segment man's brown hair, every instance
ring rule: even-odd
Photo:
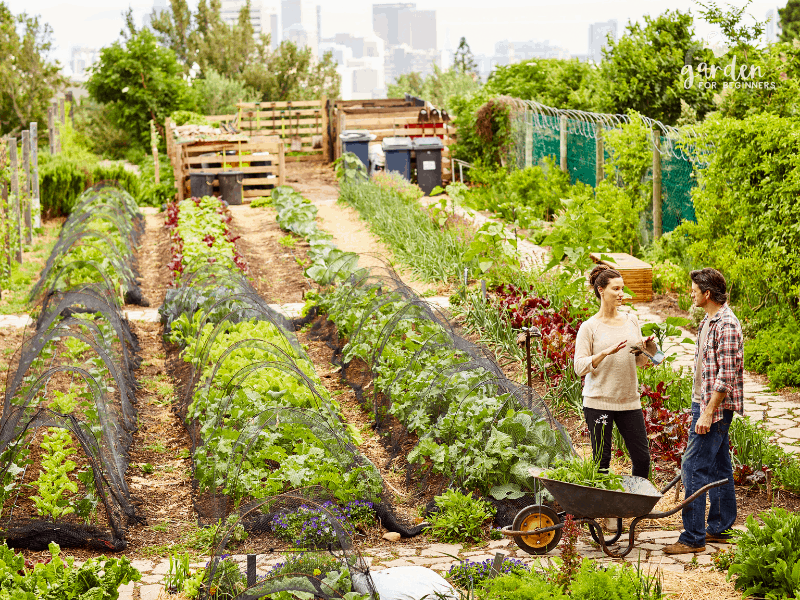
[[[711,299],[716,303],[722,305],[726,303],[728,299],[726,281],[723,275],[718,270],[711,268],[706,268],[699,270],[694,270],[690,273],[690,277],[693,282],[698,285],[702,293],[709,291],[711,292]]]

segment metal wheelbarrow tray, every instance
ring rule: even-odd
[[[557,513],[550,507],[543,505],[529,506],[517,513],[512,526],[500,530],[504,535],[515,538],[517,545],[530,554],[544,554],[556,547],[561,537],[564,515],[572,514],[576,524],[587,524],[593,538],[608,556],[619,558],[626,556],[633,548],[636,525],[643,519],[658,519],[671,516],[709,490],[727,483],[727,478],[707,484],[671,510],[664,512],[651,512],[663,495],[681,480],[679,474],[664,488],[658,491],[648,479],[631,476],[623,476],[623,485],[626,491],[607,490],[553,480],[540,476],[542,470],[532,468],[531,475],[538,479],[563,509],[563,513]],[[629,531],[628,547],[618,553],[607,547],[615,542],[622,536],[622,522],[623,518],[633,518]],[[611,539],[606,540],[597,519],[617,518],[617,532]]]

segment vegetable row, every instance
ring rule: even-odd
[[[62,544],[87,545],[103,549],[122,549],[127,525],[138,519],[125,479],[129,449],[136,426],[136,370],[139,366],[138,343],[123,315],[119,301],[132,295],[141,298],[135,278],[134,250],[145,224],[131,196],[115,187],[100,187],[87,190],[64,226],[31,297],[43,297],[37,316],[36,328],[16,352],[9,363],[0,428],[0,513],[12,517],[4,521],[0,536],[13,545],[39,550],[47,548],[42,531]]]
[[[342,424],[337,403],[331,398],[294,335],[291,325],[278,313],[270,308],[249,284],[242,270],[245,264],[237,252],[229,226],[230,215],[226,206],[217,198],[187,199],[168,208],[167,225],[172,237],[175,287],[169,291],[161,313],[166,326],[166,339],[181,348],[181,359],[190,366],[190,381],[180,406],[193,440],[193,458],[199,494],[195,504],[201,514],[205,496],[223,493],[237,504],[243,499],[265,498],[299,486],[319,485],[332,492],[342,501],[375,497],[382,487],[378,471],[356,451],[350,431]]]

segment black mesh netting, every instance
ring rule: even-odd
[[[35,326],[25,331],[24,340],[9,362],[0,425],[0,537],[13,547],[43,550],[52,541],[63,547],[86,546],[107,551],[125,548],[125,529],[139,518],[125,479],[132,434],[136,427],[136,370],[140,363],[138,342],[119,306],[120,291],[115,282],[115,262],[100,276],[90,269],[82,273],[88,281],[67,290],[61,284],[68,279],[48,278],[48,269],[77,263],[76,274],[87,261],[74,258],[83,252],[73,244],[59,242],[69,239],[81,223],[96,222],[85,215],[113,221],[115,234],[79,237],[83,240],[101,240],[100,253],[121,247],[126,250],[113,256],[132,273],[133,245],[141,233],[141,214],[131,214],[131,198],[123,191],[110,187],[87,191],[68,220],[44,270],[34,297],[42,297]]]
[[[408,484],[415,483],[428,499],[449,485],[480,492],[493,497],[498,508],[498,524],[504,524],[518,504],[542,492],[527,471],[533,466],[543,467],[574,452],[568,435],[536,391],[507,378],[487,350],[458,334],[458,329],[441,309],[422,299],[387,266],[356,271],[345,282],[323,293],[322,306],[335,326],[318,319],[311,334],[327,340],[337,355],[343,377],[354,390],[364,409],[373,414],[375,427],[384,433],[384,440],[391,454],[388,464],[405,467]]]
[[[274,596],[280,592],[290,592],[293,596],[325,599],[342,598],[351,591],[377,599],[367,562],[362,559],[353,543],[353,536],[358,534],[359,522],[368,507],[351,503],[342,508],[340,500],[320,486],[298,489],[247,503],[231,514],[224,526],[217,529],[212,556],[206,569],[199,598],[224,597],[251,600]],[[266,563],[258,563],[249,581],[243,565],[224,553],[224,548],[243,526],[249,531],[248,543],[271,547],[269,552],[259,555]],[[276,538],[282,547],[274,547]]]
[[[120,188],[107,184],[99,184],[86,190],[78,199],[75,207],[61,228],[59,236],[43,269],[39,280],[30,293],[30,300],[35,300],[54,291],[67,290],[86,283],[104,281],[107,286],[115,290],[126,303],[148,306],[148,302],[142,295],[137,279],[140,275],[137,270],[134,250],[144,232],[144,219],[131,195]]]
[[[373,464],[358,451],[340,415],[337,403],[321,384],[310,361],[297,340],[291,323],[265,303],[234,265],[221,260],[182,274],[179,285],[168,292],[161,314],[168,340],[184,348],[170,366],[184,384],[177,409],[191,435],[194,466],[194,502],[201,524],[208,525],[226,517],[240,504],[302,486],[317,485],[324,487],[342,503],[356,499],[375,502],[378,515],[385,527],[410,537],[421,530],[399,519],[391,508],[380,474]]]

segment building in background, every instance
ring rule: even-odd
[[[605,22],[599,22],[590,24],[588,34],[589,41],[588,48],[588,59],[598,64],[603,60],[602,50],[608,46],[608,40],[609,36],[613,41],[617,41],[617,30],[618,24],[616,18]]]
[[[168,0],[154,0],[153,7],[152,11],[144,15],[142,19],[142,24],[143,28],[149,28],[152,20],[154,16],[158,16],[163,12],[169,9],[169,5]]]
[[[281,40],[289,40],[293,42],[299,47],[307,46],[311,48],[313,56],[318,56],[320,38],[319,33],[319,28],[321,24],[321,13],[316,5],[301,0],[281,0]]]
[[[415,71],[427,75],[433,72],[433,65],[442,62],[438,47],[436,24],[436,12],[432,10],[418,10],[415,3],[373,4],[373,27],[375,34],[385,42],[385,81],[394,82],[400,75]]]
[[[765,43],[769,44],[777,42],[779,37],[779,29],[778,24],[779,16],[776,8],[769,8],[766,13],[766,20],[763,38]]]
[[[272,26],[277,24],[278,8],[276,3],[269,2],[268,0],[251,0],[250,5],[250,21],[256,35],[265,34],[269,34],[275,41],[279,36],[279,32]],[[240,12],[246,5],[246,0],[222,0],[221,5],[221,17],[224,22],[233,25],[238,23]]]
[[[320,56],[326,52],[331,52],[342,80],[340,94],[341,100],[360,100],[386,97],[386,84],[384,64],[385,60],[385,41],[376,34],[361,37],[350,34],[338,34],[333,37],[322,40],[320,44]]]
[[[550,44],[549,40],[541,41],[530,40],[522,42],[516,41],[503,40],[495,44],[494,54],[490,56],[477,54],[474,58],[478,66],[478,73],[482,81],[486,81],[493,70],[499,66],[504,66],[532,59],[557,58],[562,59],[577,58],[582,60],[586,59],[585,55],[581,56],[572,55],[567,49]]]
[[[97,49],[79,46],[73,46],[71,49],[71,56],[69,65],[72,72],[71,79],[77,82],[83,82],[87,81],[89,74],[88,69],[95,64],[99,57],[100,51]]]

